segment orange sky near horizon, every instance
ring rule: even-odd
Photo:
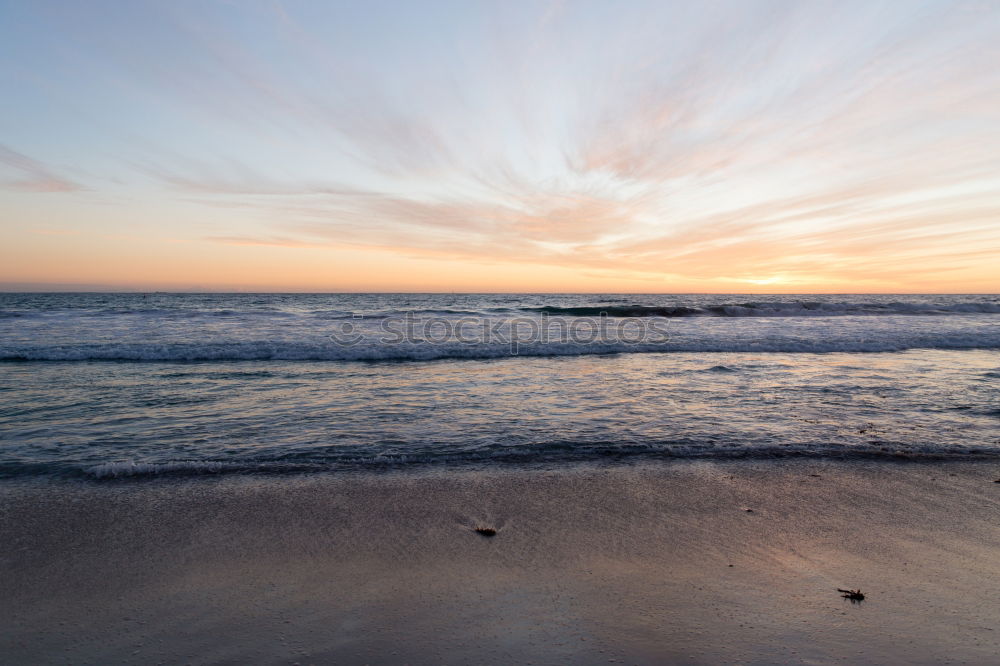
[[[17,243],[24,252],[4,259],[4,275],[17,275],[18,281],[0,279],[8,291],[82,290],[123,291],[423,292],[678,293],[996,293],[996,271],[989,265],[977,274],[973,267],[948,280],[936,275],[930,279],[884,280],[869,279],[839,280],[818,270],[813,280],[796,274],[794,282],[762,275],[759,282],[724,277],[695,280],[683,275],[636,272],[614,268],[533,264],[500,260],[424,257],[414,253],[368,248],[311,247],[226,244],[170,239],[136,239],[125,236],[104,238],[83,252],[76,234],[30,234]],[[48,262],[39,265],[33,258],[44,253]]]

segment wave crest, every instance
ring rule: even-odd
[[[701,316],[728,317],[788,317],[811,316],[896,315],[995,314],[1000,314],[1000,303],[976,302],[941,304],[925,304],[900,302],[874,303],[803,301],[789,302],[780,300],[699,306],[604,305],[571,307],[549,305],[522,309],[527,311],[559,316],[590,317],[605,315],[611,317],[663,317],[667,318]]]
[[[680,339],[649,343],[589,343],[555,342],[521,343],[515,353],[509,344],[493,343],[464,344],[460,342],[388,344],[370,341],[354,346],[341,346],[333,343],[303,342],[238,341],[202,343],[124,343],[6,347],[0,347],[0,361],[11,362],[49,361],[54,362],[99,361],[156,362],[254,361],[431,361],[445,359],[490,359],[520,357],[543,357],[635,353],[711,352],[757,353],[825,353],[844,352],[871,353],[904,351],[914,349],[964,350],[971,349],[1000,349],[1000,332],[986,332],[961,335],[910,334],[902,331],[899,335],[871,338],[816,339],[800,337],[763,337],[757,340],[719,339]]]

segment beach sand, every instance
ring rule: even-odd
[[[0,658],[5,663],[359,663],[602,663],[996,663],[1000,658],[1000,486],[998,465],[978,462],[769,461],[673,462],[550,469],[433,470],[401,473],[137,480],[110,482],[6,482],[0,486],[3,601],[0,611]],[[838,596],[837,587],[862,588],[867,600],[855,604]],[[494,526],[498,535],[486,538],[472,531],[476,525]]]

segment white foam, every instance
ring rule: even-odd
[[[247,466],[237,464],[209,461],[182,461],[166,463],[149,463],[129,461],[122,462],[109,462],[89,467],[84,471],[90,476],[98,479],[121,478],[175,474],[211,474],[229,471],[243,471]]]
[[[893,335],[833,338],[771,335],[759,337],[711,336],[701,339],[688,335],[663,342],[635,344],[623,343],[594,344],[562,342],[520,344],[515,353],[509,344],[465,344],[453,341],[438,344],[428,343],[385,344],[373,339],[351,347],[331,343],[303,342],[235,341],[231,342],[146,344],[137,342],[100,344],[0,346],[0,361],[125,361],[148,362],[239,361],[277,360],[282,361],[426,361],[444,359],[489,359],[511,357],[569,356],[617,353],[737,352],[819,353],[842,352],[876,353],[923,349],[959,350],[968,349],[1000,349],[1000,326],[981,332],[935,334],[900,331]]]

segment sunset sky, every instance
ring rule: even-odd
[[[97,1],[0,0],[0,288],[323,291],[828,292],[1000,292],[1000,3],[994,2],[503,2]]]

